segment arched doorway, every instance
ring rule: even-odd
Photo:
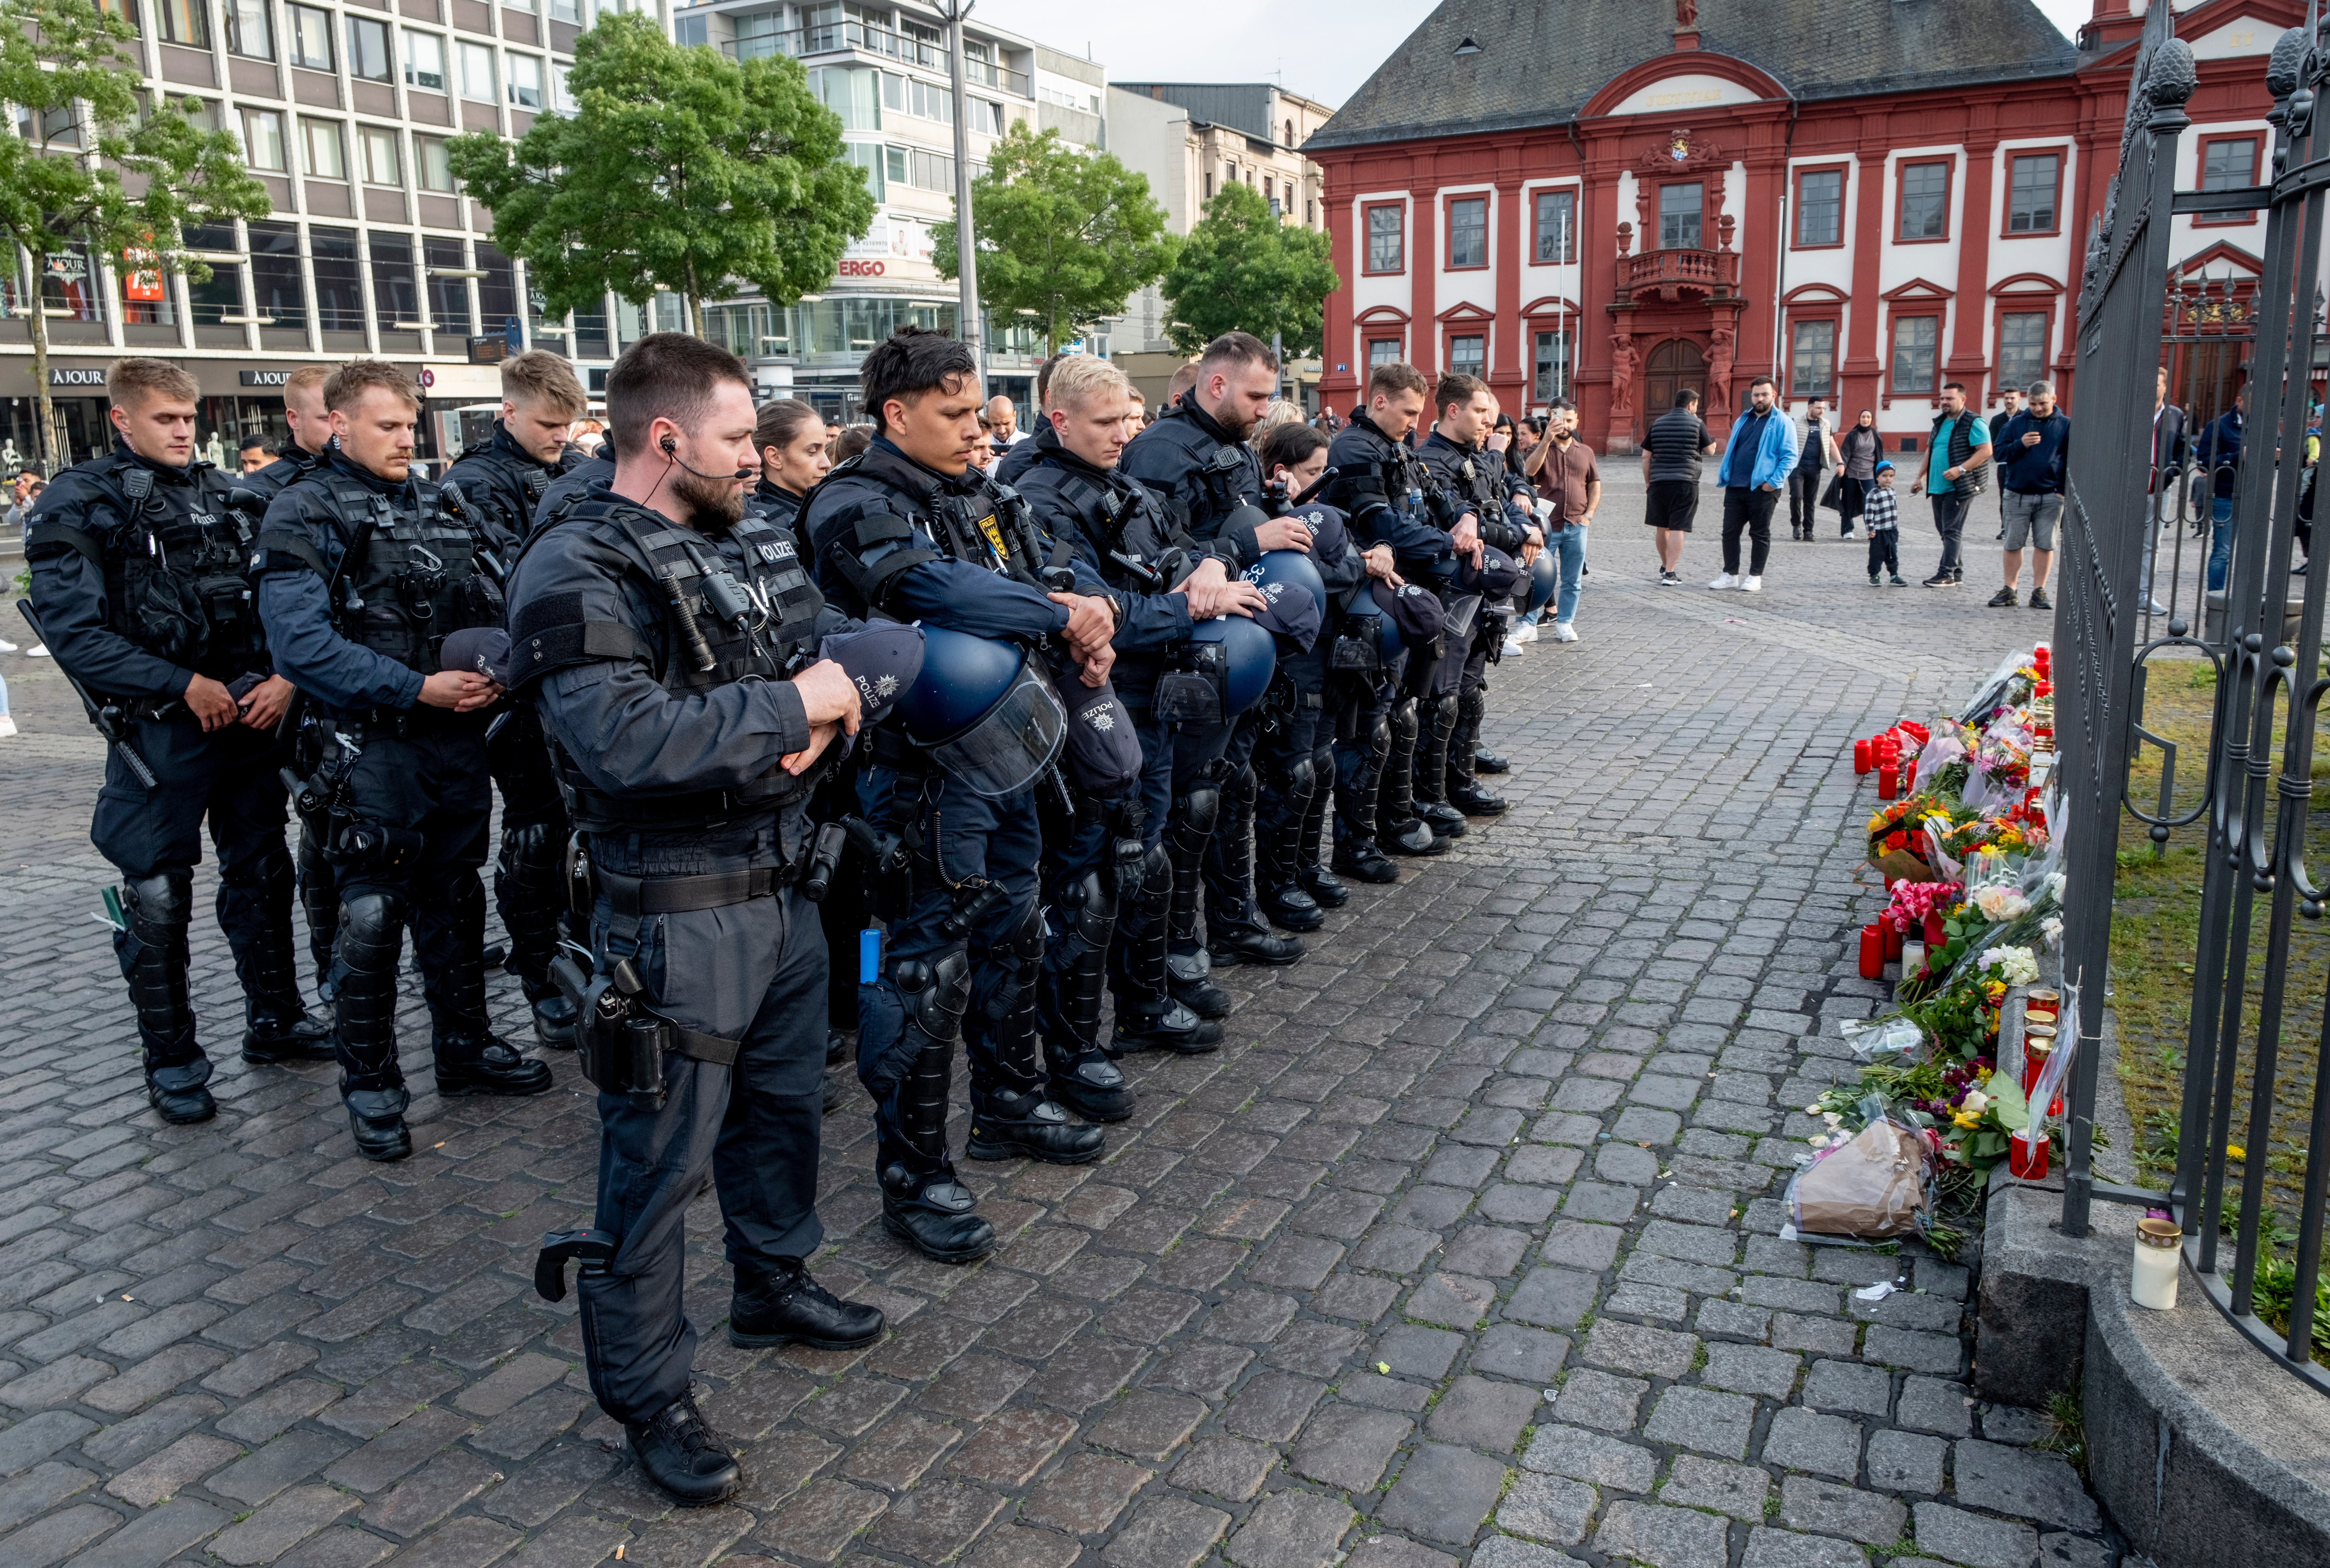
[[[1684,388],[1699,392],[1704,412],[1707,396],[1704,357],[1698,345],[1687,339],[1673,338],[1655,345],[1647,358],[1641,418],[1643,428],[1672,407],[1675,395]]]

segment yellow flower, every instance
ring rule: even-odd
[[[2240,1145],[2229,1144],[2226,1148],[2226,1153],[2230,1157],[2237,1159],[2245,1158],[2245,1149]]]
[[[1981,1118],[1978,1114],[1971,1113],[1961,1110],[1953,1116],[1953,1120],[1956,1126],[1962,1129],[1972,1129],[1979,1125]]]

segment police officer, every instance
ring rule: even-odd
[[[884,972],[859,990],[859,1074],[874,1099],[885,1228],[935,1261],[963,1263],[986,1255],[997,1239],[949,1160],[944,1123],[953,1047],[962,1038],[970,1069],[973,1154],[1075,1164],[1099,1157],[1101,1131],[1072,1121],[1049,1095],[1037,1046],[1037,987],[1044,945],[1037,893],[1042,843],[1033,789],[990,782],[991,795],[935,765],[893,724],[876,730],[859,793],[867,827],[912,859],[911,888],[888,883],[882,912],[890,919]],[[910,326],[895,333],[862,362],[865,402],[878,435],[863,453],[837,466],[804,507],[821,589],[848,615],[905,619],[1048,651],[1062,642],[1090,685],[1106,679],[1122,609],[1071,552],[1041,540],[1017,495],[992,486],[977,465],[986,456],[976,361],[968,346],[933,332]],[[1054,588],[1042,573],[1056,568],[1067,588]]]
[[[760,476],[744,501],[747,511],[794,535],[807,561],[806,541],[800,537],[799,523],[803,500],[831,468],[824,421],[810,405],[798,399],[776,399],[762,406],[757,413],[753,439]]]
[[[571,830],[547,756],[540,723],[527,704],[509,704],[490,715],[487,729],[487,761],[502,798],[501,830],[493,893],[510,944],[505,968],[518,978],[530,1006],[535,1034],[545,1044],[572,1049],[575,1039],[576,1009],[550,978],[566,896],[559,868]],[[499,368],[503,401],[490,440],[466,450],[444,475],[488,547],[478,558],[490,577],[505,574],[528,534],[547,486],[569,467],[566,438],[588,403],[567,360],[545,350],[532,350],[504,361]]]
[[[318,465],[331,432],[321,390],[335,366],[311,364],[292,370],[284,385],[285,418],[292,439],[268,466],[237,477],[229,499],[251,538],[256,538],[269,505],[281,489]],[[321,825],[302,815],[296,858],[298,894],[304,912],[319,993],[327,1000],[332,997],[329,973],[340,902],[333,870],[322,854]],[[293,765],[302,778],[312,773],[319,759],[320,728],[303,723],[293,735]]]
[[[1453,581],[1460,541],[1477,546],[1477,524],[1466,516],[1454,534],[1435,526],[1427,512],[1428,476],[1411,446],[1428,391],[1422,374],[1403,363],[1378,364],[1370,373],[1368,402],[1332,439],[1321,497],[1342,511],[1361,546],[1388,545],[1401,578],[1435,591]],[[1337,729],[1336,872],[1369,882],[1389,882],[1397,876],[1381,851],[1417,856],[1445,853],[1448,837],[1417,815],[1413,800],[1413,761],[1419,730],[1418,691],[1435,664],[1427,652],[1416,649],[1364,687],[1348,688]]]
[[[1288,693],[1272,712],[1255,754],[1263,789],[1255,827],[1257,899],[1274,921],[1291,929],[1314,929],[1324,921],[1323,910],[1346,904],[1350,891],[1321,861],[1321,840],[1335,779],[1331,720],[1326,709],[1343,611],[1372,578],[1396,581],[1389,547],[1379,545],[1365,555],[1351,543],[1346,521],[1337,509],[1307,497],[1327,468],[1328,437],[1308,425],[1286,422],[1266,431],[1257,448],[1269,509],[1303,523],[1312,538],[1310,558],[1319,573],[1325,600],[1319,638],[1310,651],[1281,659],[1278,670]]]
[[[1417,455],[1457,507],[1474,517],[1482,543],[1515,557],[1524,565],[1544,541],[1541,530],[1527,515],[1514,489],[1527,487],[1484,443],[1496,418],[1495,400],[1484,383],[1467,374],[1443,374],[1435,392],[1436,422]],[[1509,600],[1482,604],[1462,662],[1457,690],[1436,698],[1429,727],[1429,744],[1419,743],[1416,791],[1420,798],[1468,816],[1492,817],[1507,810],[1507,802],[1477,783],[1474,754],[1486,708],[1485,666],[1500,657],[1510,617]]]
[[[197,1042],[187,976],[193,873],[205,815],[221,864],[216,909],[246,998],[245,1058],[256,1063],[325,1060],[330,1053],[327,1030],[307,1017],[298,991],[290,918],[293,871],[285,844],[286,795],[278,775],[287,751],[277,736],[294,694],[289,682],[270,674],[266,643],[241,574],[251,540],[225,503],[231,481],[193,454],[199,389],[191,374],[157,358],[122,358],[107,373],[115,450],[59,474],[25,522],[24,543],[40,633],[60,666],[96,704],[112,740],[90,839],[124,877],[114,948],[137,1010],[148,1100],[168,1122],[201,1122],[214,1114],[210,1063]]]
[[[811,863],[808,799],[859,717],[858,693],[838,666],[816,656],[819,636],[848,626],[822,603],[786,533],[744,513],[754,424],[746,368],[728,352],[680,333],[642,336],[608,373],[615,475],[535,541],[513,572],[510,617],[519,692],[538,708],[591,868],[592,968],[582,1048],[599,1091],[601,1152],[594,1231],[554,1237],[545,1264],[562,1278],[565,1256],[576,1256],[588,1374],[603,1411],[624,1424],[641,1470],[683,1505],[717,1503],[742,1482],[736,1461],[700,1417],[688,1388],[696,1334],[683,1308],[684,1214],[709,1167],[719,1192],[734,1282],[728,1337],[736,1346],[852,1348],[881,1333],[879,1310],[838,1300],[804,1270],[823,1233],[815,1209],[821,1110],[819,1008],[828,954],[802,884]],[[649,1053],[616,1049],[644,1037]]]
[[[333,432],[326,463],[285,488],[270,506],[254,558],[258,603],[278,665],[323,712],[330,725],[320,767],[305,789],[332,823],[328,847],[343,900],[333,967],[342,1094],[359,1153],[375,1160],[409,1157],[408,1094],[395,1051],[396,974],[403,929],[410,924],[431,1019],[436,1087],[440,1096],[540,1093],[551,1088],[551,1072],[491,1034],[484,1001],[482,862],[491,800],[487,793],[483,712],[501,696],[499,685],[478,671],[439,668],[444,641],[457,631],[500,625],[501,598],[476,566],[477,535],[445,508],[439,488],[409,475],[421,394],[401,370],[383,360],[357,360],[336,371],[324,386]]]
[[[1047,384],[1048,416],[1012,454],[1028,453],[1018,486],[1047,535],[1066,544],[1116,592],[1123,611],[1111,680],[1140,733],[1143,767],[1138,814],[1087,810],[1078,819],[1072,840],[1047,855],[1045,893],[1048,935],[1039,1006],[1056,1098],[1089,1120],[1115,1121],[1130,1116],[1133,1100],[1112,1058],[1145,1048],[1196,1054],[1217,1048],[1223,1031],[1175,999],[1169,984],[1167,938],[1173,874],[1163,840],[1172,787],[1176,726],[1158,711],[1157,687],[1176,651],[1188,647],[1194,622],[1224,613],[1248,614],[1264,602],[1260,590],[1230,574],[1230,546],[1198,547],[1176,527],[1152,493],[1116,470],[1131,433],[1131,384],[1121,370],[1103,358],[1074,356],[1056,363]],[[1106,1053],[1097,1044],[1103,978],[1113,980],[1116,1020]]]
[[[1170,963],[1175,994],[1202,1017],[1227,1016],[1230,999],[1209,978],[1214,965],[1291,965],[1304,954],[1302,942],[1271,931],[1252,895],[1251,832],[1257,787],[1251,764],[1257,719],[1179,736],[1168,842],[1174,874]],[[1270,549],[1309,549],[1308,531],[1298,522],[1271,519],[1261,508],[1263,480],[1253,451],[1245,443],[1276,393],[1280,370],[1270,348],[1247,333],[1231,332],[1209,342],[1196,364],[1192,383],[1125,449],[1122,470],[1162,497],[1171,516],[1200,544],[1226,543],[1243,570]],[[1200,947],[1196,935],[1197,896],[1201,876],[1206,893],[1206,940]]]

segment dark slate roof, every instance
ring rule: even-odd
[[[1308,151],[1565,123],[1614,78],[1641,62],[1672,53],[1673,6],[1666,0],[1445,0],[1306,145]],[[1700,49],[1751,62],[1806,100],[2068,75],[2080,61],[2074,46],[2029,0],[1699,0]],[[1482,52],[1460,57],[1454,52],[1469,34]]]

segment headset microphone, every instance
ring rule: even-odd
[[[658,445],[669,463],[678,466],[693,476],[709,480],[734,479],[739,480],[754,478],[757,471],[748,468],[741,468],[730,475],[711,474],[696,469],[677,456],[675,438],[668,434],[660,439]]]

